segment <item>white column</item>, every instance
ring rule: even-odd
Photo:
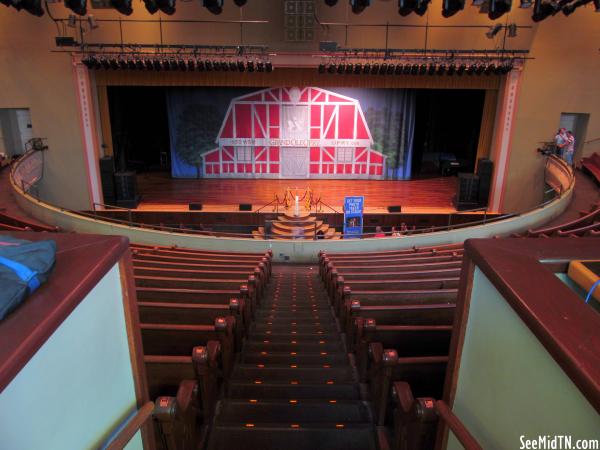
[[[85,164],[87,173],[88,187],[90,198],[90,207],[93,207],[93,202],[102,203],[103,199],[100,180],[99,165],[99,149],[96,128],[96,123],[94,111],[94,102],[91,93],[90,75],[88,69],[82,64],[80,56],[74,56],[72,61],[74,77],[78,103],[78,111],[79,115]]]
[[[522,67],[516,67],[506,77],[503,83],[501,94],[501,103],[498,116],[496,120],[494,145],[492,151],[492,158],[494,162],[494,170],[491,187],[489,206],[489,211],[502,211],[507,172],[511,148],[512,135],[514,127],[514,118],[516,113],[517,103],[522,72]]]

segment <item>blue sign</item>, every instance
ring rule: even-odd
[[[353,238],[360,238],[362,234],[363,224],[364,196],[353,196],[351,197],[345,197],[344,206],[344,239]]]

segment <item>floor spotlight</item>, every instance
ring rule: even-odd
[[[223,9],[223,0],[203,0],[203,6],[208,9],[211,13],[217,15],[222,13]]]
[[[132,0],[111,0],[111,5],[120,13],[124,15],[131,15],[133,11],[132,4]]]
[[[354,14],[359,14],[365,10],[369,5],[370,7],[371,0],[350,0],[351,9]]]
[[[503,25],[501,24],[496,24],[492,26],[489,29],[486,33],[487,38],[491,39],[494,38],[503,27]]]
[[[465,0],[443,0],[442,9],[442,15],[447,18],[452,16],[458,12],[464,9]]]
[[[86,15],[87,11],[87,1],[85,0],[64,0],[64,3],[65,7],[71,10],[76,14],[81,15],[81,16]]]

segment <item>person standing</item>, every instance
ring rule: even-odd
[[[559,128],[559,129],[554,139],[556,148],[556,152],[558,156],[563,157],[564,153],[564,149],[567,144],[567,138],[566,129],[564,128]]]
[[[566,144],[564,148],[564,160],[571,166],[573,166],[573,157],[575,149],[575,138],[571,130],[566,132]]]

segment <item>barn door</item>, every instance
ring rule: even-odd
[[[309,136],[309,110],[307,105],[283,105],[282,139],[307,140]],[[309,174],[309,147],[281,147],[281,178],[307,178]]]

